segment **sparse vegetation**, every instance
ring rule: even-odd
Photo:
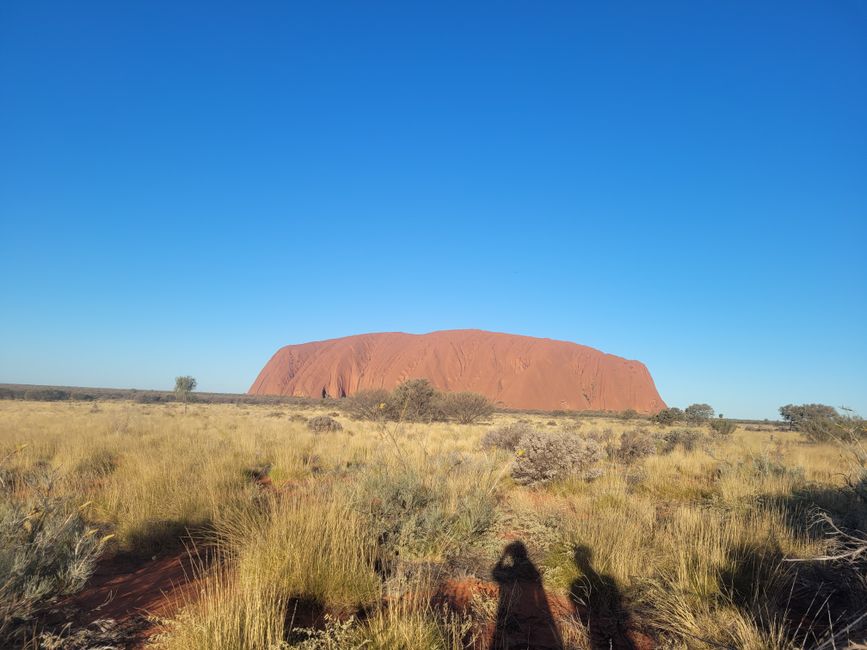
[[[682,410],[676,407],[670,407],[660,411],[653,417],[653,421],[664,426],[669,426],[681,421],[684,419],[684,414]]]
[[[360,391],[346,400],[346,409],[351,418],[376,421],[429,422],[452,420],[462,424],[471,424],[490,416],[494,410],[493,404],[483,395],[470,392],[451,393],[438,391],[427,379],[411,379],[401,383],[391,392],[381,389]]]
[[[472,424],[482,419],[490,417],[494,410],[493,405],[487,398],[480,394],[469,392],[460,392],[458,393],[446,393],[443,397],[443,410],[446,417],[452,419],[461,424]]]
[[[632,463],[652,454],[656,451],[657,445],[657,440],[650,432],[645,429],[639,428],[623,431],[620,437],[620,445],[616,452],[616,456],[621,462],[628,463]]]
[[[54,472],[44,464],[20,471],[14,482],[7,471],[0,479],[0,588],[0,644],[8,648],[22,643],[35,615],[59,598],[81,589],[92,572],[104,544],[110,538],[102,536],[96,528],[86,522],[85,513],[88,503],[75,504],[70,497],[53,495]],[[8,469],[0,462],[0,472]]]
[[[683,412],[684,419],[692,424],[700,424],[705,422],[714,417],[714,410],[709,404],[701,403],[689,405]]]
[[[552,612],[567,648],[590,649],[591,611],[616,611],[660,647],[740,647],[785,650],[817,645],[852,622],[865,595],[857,532],[867,530],[860,421],[850,417],[847,437],[803,445],[803,432],[773,430],[714,432],[725,420],[713,420],[703,429],[624,421],[616,414],[591,426],[573,427],[568,414],[549,427],[549,414],[491,415],[493,425],[360,419],[322,436],[305,422],[329,417],[331,405],[191,405],[185,418],[180,404],[106,401],[95,412],[88,403],[0,401],[3,562],[30,567],[21,575],[51,577],[51,594],[79,590],[99,555],[125,552],[144,559],[183,552],[182,541],[217,558],[198,567],[196,589],[185,590],[176,609],[165,612],[156,646],[173,649],[238,648],[466,647],[497,623],[497,585],[492,581],[510,539],[524,543],[544,589],[567,609]],[[7,634],[35,633],[50,602],[41,577],[34,583],[7,582],[3,588]],[[30,544],[37,523],[51,543]]]
[[[735,432],[737,427],[735,423],[726,419],[719,419],[710,421],[710,427],[714,436],[728,436]]]
[[[388,418],[392,415],[391,410],[391,393],[385,389],[363,390],[346,399],[346,409],[349,416],[355,419],[376,421]]]
[[[314,417],[308,420],[306,424],[307,428],[316,433],[341,431],[343,428],[339,421],[328,415],[324,415]]]
[[[662,449],[663,453],[671,453],[675,448],[679,447],[684,451],[689,452],[693,451],[704,436],[703,432],[696,429],[682,428],[680,429],[674,429],[667,432],[663,435],[663,445]]]
[[[591,439],[574,436],[564,432],[530,431],[522,437],[518,444],[517,457],[512,469],[512,476],[517,483],[525,485],[534,485],[543,484],[573,475],[586,479],[595,478],[598,474],[598,464],[604,456],[604,450],[599,443]]]
[[[481,441],[482,448],[487,449],[501,449],[511,451],[515,451],[522,438],[533,431],[533,427],[528,422],[515,422],[509,424],[493,428],[484,435]]]
[[[399,384],[392,393],[390,399],[393,418],[404,421],[426,422],[443,420],[445,416],[442,407],[442,402],[437,391],[427,379],[411,379]]]

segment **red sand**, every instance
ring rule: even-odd
[[[419,335],[400,333],[367,334],[282,347],[267,363],[250,389],[250,394],[322,397],[323,390],[331,397],[349,396],[360,390],[379,388],[391,389],[404,380],[427,377],[438,389],[449,391],[470,391],[482,394],[500,405],[513,408],[551,410],[635,410],[644,413],[654,413],[665,407],[646,368],[642,363],[603,353],[595,349],[568,342],[476,330],[451,330]]]
[[[134,614],[155,615],[164,615],[174,610],[182,596],[192,583],[193,569],[186,552],[179,552],[149,561],[111,560],[101,563],[83,591],[72,597],[68,603],[80,612],[85,619],[110,618],[121,620]]]

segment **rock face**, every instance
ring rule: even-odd
[[[642,363],[603,353],[595,349],[568,342],[476,330],[451,330],[419,335],[400,333],[374,333],[286,346],[277,351],[261,372],[249,390],[250,394],[320,397],[324,394],[333,397],[349,396],[361,390],[380,388],[391,389],[406,379],[426,378],[439,389],[447,391],[470,391],[482,394],[501,406],[523,409],[608,410],[616,411],[631,409],[645,413],[654,413],[665,407],[646,368]]]

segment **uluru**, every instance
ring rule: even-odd
[[[286,346],[279,349],[261,371],[249,390],[249,394],[315,397],[346,397],[364,389],[393,388],[406,379],[426,378],[438,389],[451,392],[470,391],[483,394],[498,405],[515,409],[620,411],[630,409],[643,413],[654,413],[665,407],[647,368],[639,361],[629,360],[572,342],[476,330],[447,330],[418,335],[396,332],[365,334]]]

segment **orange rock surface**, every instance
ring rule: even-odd
[[[249,394],[321,397],[323,392],[332,397],[349,396],[361,390],[379,388],[391,389],[406,379],[426,378],[443,391],[470,391],[482,394],[501,406],[522,409],[608,410],[615,411],[631,409],[644,413],[654,413],[665,407],[645,366],[639,362],[604,353],[592,348],[569,342],[476,330],[450,330],[418,335],[402,333],[373,333],[287,346],[278,350],[262,370],[250,389]]]

